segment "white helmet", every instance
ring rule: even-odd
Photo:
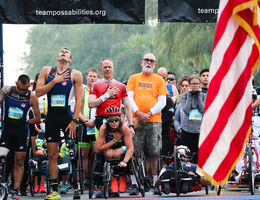
[[[183,156],[187,158],[189,158],[191,155],[191,153],[188,147],[183,145],[179,145],[181,146],[177,146],[177,151],[179,160],[181,157],[182,156]]]

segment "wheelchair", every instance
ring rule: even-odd
[[[203,186],[200,182],[200,175],[196,173],[194,167],[193,168],[194,172],[193,170],[192,176],[188,171],[186,167],[188,166],[192,166],[190,163],[186,165],[181,159],[183,149],[181,148],[186,148],[189,149],[185,146],[179,146],[180,148],[178,148],[175,144],[173,154],[167,158],[168,160],[173,159],[173,163],[169,164],[169,162],[165,162],[168,164],[161,171],[159,176],[160,180],[160,185],[156,187],[159,187],[159,195],[161,196],[163,192],[164,194],[175,193],[179,197],[181,193],[186,193],[203,190],[202,189],[202,187],[205,187],[205,191],[208,196],[208,185]]]
[[[130,159],[126,168],[121,168],[117,165],[121,162],[122,159],[115,159],[109,160],[105,159],[105,156],[101,153],[97,154],[97,152],[94,157],[94,162],[92,167],[90,180],[89,195],[89,199],[92,199],[93,195],[97,191],[97,187],[100,186],[104,187],[104,196],[106,200],[110,195],[110,190],[111,182],[113,175],[123,175],[130,174],[130,170],[132,172],[136,178],[138,186],[140,192],[143,197],[145,196],[145,192],[142,178],[140,173],[139,172],[141,168],[136,159],[133,157]]]

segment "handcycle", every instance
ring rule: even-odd
[[[106,200],[110,195],[110,189],[112,177],[112,174],[120,168],[118,166],[119,162],[123,159],[115,159],[109,160],[105,159],[104,155],[101,153],[97,154],[97,152],[94,157],[94,162],[92,167],[91,174],[89,190],[89,197],[91,200],[93,196],[96,191],[97,191],[97,187],[102,185],[103,188],[104,186],[104,196]],[[143,177],[139,177],[141,176],[141,167],[138,161],[133,157],[129,160],[128,164],[127,169],[123,169],[130,173],[130,169],[131,170],[135,177],[137,182],[138,187],[140,192],[143,197],[145,196],[145,191],[144,186],[142,182],[143,181]]]
[[[185,146],[181,145],[177,147],[175,139],[174,151],[172,155],[168,156],[163,156],[162,159],[166,161],[166,166],[161,170],[158,181],[156,182],[156,186],[159,187],[159,194],[161,197],[162,193],[168,194],[171,193],[176,193],[176,196],[180,196],[181,193],[186,193],[203,190],[201,189],[205,186],[205,193],[208,194],[208,188],[207,181],[202,185],[201,177],[196,171],[196,166],[189,162],[184,162],[183,157],[189,158],[191,157],[189,149]],[[173,160],[173,162],[169,164],[169,160]]]

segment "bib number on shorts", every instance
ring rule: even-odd
[[[65,107],[65,95],[51,95],[51,106],[54,107]]]
[[[21,119],[23,116],[24,111],[21,109],[17,107],[9,107],[8,112],[8,117],[12,119]]]

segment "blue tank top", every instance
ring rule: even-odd
[[[59,114],[59,119],[65,116],[62,115],[64,115],[69,116],[71,119],[72,115],[71,110],[70,111],[70,106],[68,105],[69,99],[73,96],[74,88],[71,79],[71,73],[72,69],[69,68],[61,74],[57,73],[60,75],[64,74],[64,73],[68,72],[70,76],[68,80],[61,83],[57,83],[47,94],[48,104],[48,111],[47,116]],[[46,85],[47,84],[53,80],[57,72],[57,67],[52,67],[50,72],[46,81]]]
[[[30,97],[31,93],[28,89],[23,95],[18,94],[18,93],[15,86],[12,86],[6,98],[3,103],[4,113],[4,123],[3,127],[5,128],[12,129],[22,129],[26,130],[28,128],[28,124],[26,122],[26,118],[29,111],[30,105]]]

